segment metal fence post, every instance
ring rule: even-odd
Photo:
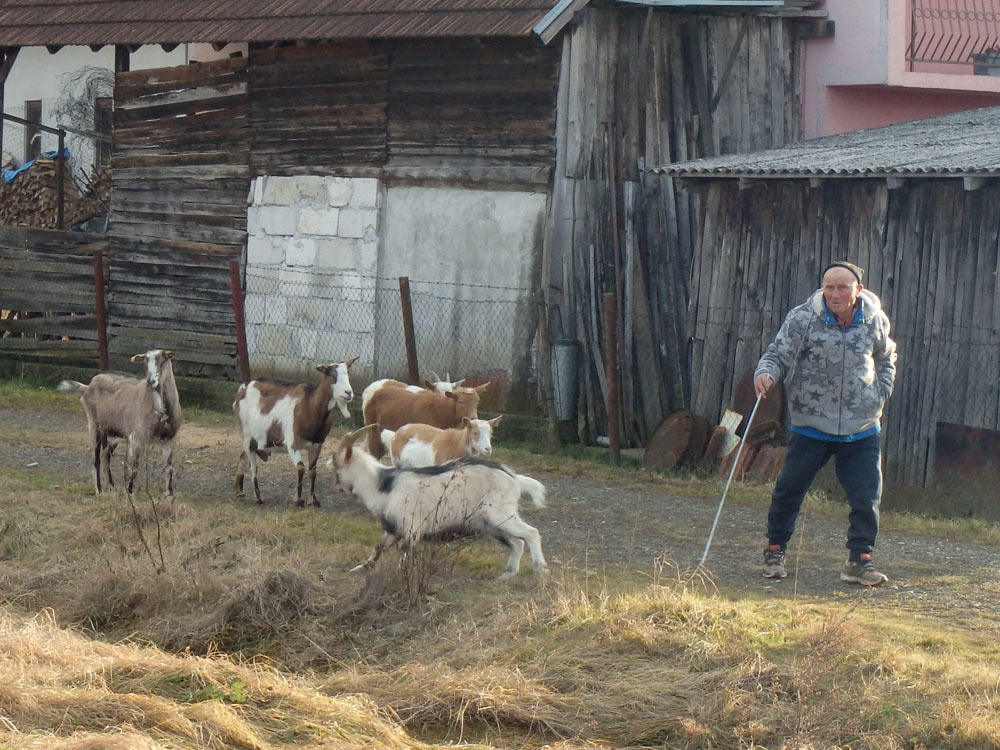
[[[240,273],[240,265],[238,261],[231,261],[229,265],[231,293],[235,322],[237,345],[238,366],[240,381],[244,383],[250,381],[250,373],[244,311],[244,303]]]
[[[93,256],[96,324],[97,330],[98,359],[99,369],[104,372],[109,368],[106,306],[104,275],[103,250],[96,249]]]
[[[402,276],[398,278],[406,354],[407,360],[409,384],[418,386],[420,383],[411,300],[408,276]]]
[[[616,295],[607,293],[603,297],[604,325],[605,363],[607,390],[607,401],[608,433],[611,463],[616,465],[620,464],[620,432],[619,427],[618,364],[617,310]]]
[[[65,131],[60,129],[58,133],[58,149],[56,158],[57,164],[57,228],[61,230],[65,229],[65,160],[64,156],[65,142]]]

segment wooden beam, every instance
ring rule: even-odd
[[[717,89],[713,95],[711,100],[710,111],[714,113],[718,105],[728,83],[732,69],[739,51],[742,46],[747,34],[749,25],[750,15],[748,14],[742,20],[737,38],[730,52],[724,67]]]
[[[815,176],[811,176],[809,179],[809,186],[814,189],[822,187],[825,181],[824,177]]]
[[[963,176],[963,186],[965,191],[972,191],[977,190],[985,186],[989,180],[989,177],[983,176]]]
[[[761,179],[757,179],[752,177],[742,176],[739,179],[739,187],[740,191],[754,188],[763,185],[765,181]]]
[[[888,176],[886,179],[887,188],[890,190],[895,190],[904,187],[906,181],[906,177],[892,176]]]
[[[124,45],[115,45],[115,73],[129,72],[130,68],[130,53],[128,47]]]
[[[0,49],[0,113],[4,112],[4,99],[5,83],[19,51],[20,47],[5,47]],[[3,147],[3,123],[0,121],[0,153],[2,153]]]

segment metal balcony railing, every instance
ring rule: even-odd
[[[917,65],[928,71],[928,65],[958,65],[971,67],[970,73],[1000,76],[1000,0],[910,0],[910,35],[906,58],[912,71]]]

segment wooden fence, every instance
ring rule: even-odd
[[[130,355],[156,347],[175,350],[178,373],[234,379],[237,371],[237,347],[235,318],[229,278],[229,261],[239,258],[231,247],[184,242],[0,226],[0,336],[0,353],[26,360],[99,367],[98,285],[94,273],[100,274],[105,292],[107,342],[110,367],[122,368]]]

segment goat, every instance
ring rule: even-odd
[[[443,464],[448,461],[477,454],[489,455],[492,451],[491,432],[502,419],[502,415],[491,420],[463,419],[462,427],[443,430],[424,424],[408,424],[395,431],[386,429],[381,431],[381,440],[394,466],[409,468]]]
[[[381,379],[374,381],[365,388],[362,394],[362,413],[373,393],[384,387],[401,388],[413,393],[420,393],[426,390],[435,392],[443,395],[452,391],[463,383],[465,378],[453,382],[440,380],[435,372],[430,371],[435,380],[424,380],[424,386],[410,385],[402,381],[391,379]]]
[[[407,469],[385,467],[362,448],[352,445],[365,431],[376,432],[376,428],[370,425],[343,437],[335,454],[328,462],[334,466],[338,482],[342,488],[359,498],[368,510],[382,525],[384,532],[368,560],[351,570],[356,571],[372,567],[385,549],[401,540],[403,562],[415,543],[424,539],[456,533],[488,534],[503,542],[510,551],[501,579],[509,578],[517,573],[525,544],[527,544],[535,573],[543,577],[548,571],[541,547],[539,532],[520,518],[518,510],[520,496],[527,493],[536,507],[544,507],[545,487],[535,479],[517,474],[502,464],[481,459],[465,458],[440,466]]]
[[[172,499],[174,493],[172,460],[173,444],[182,422],[182,414],[171,362],[172,351],[152,350],[132,357],[131,362],[146,362],[146,377],[140,378],[118,373],[101,373],[93,377],[88,385],[65,379],[57,386],[60,391],[78,394],[86,412],[93,455],[93,478],[96,495],[102,492],[101,478],[102,470],[106,472],[108,485],[114,487],[109,464],[113,448],[108,439],[119,438],[127,440],[128,451],[125,463],[126,490],[131,496],[138,471],[139,456],[149,444],[159,444],[166,463],[166,496]]]
[[[253,380],[240,386],[232,406],[241,436],[242,448],[234,486],[239,496],[243,496],[244,466],[248,467],[256,502],[262,504],[257,472],[256,458],[266,461],[272,448],[284,445],[297,470],[296,505],[303,508],[302,484],[308,461],[311,505],[320,505],[315,496],[316,464],[323,444],[332,426],[334,405],[338,407],[344,417],[350,417],[346,404],[353,398],[348,370],[358,358],[354,356],[344,363],[335,363],[315,366],[323,376],[318,384],[305,383],[293,384],[264,379]]]
[[[489,382],[474,388],[459,387],[450,393],[442,394],[425,391],[414,393],[398,388],[382,388],[373,393],[363,411],[365,425],[379,424],[383,429],[395,430],[409,423],[420,423],[443,429],[459,426],[464,418],[477,419],[480,392],[489,387]],[[375,458],[381,458],[385,451],[378,431],[374,430],[369,434],[369,451]]]

